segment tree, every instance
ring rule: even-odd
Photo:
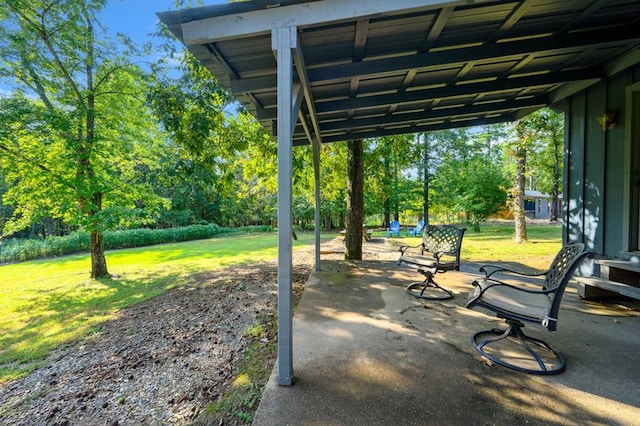
[[[388,227],[392,216],[394,220],[399,220],[399,213],[406,201],[405,195],[400,189],[403,179],[402,172],[410,162],[411,154],[407,154],[409,143],[412,139],[413,135],[399,135],[377,138],[371,141],[370,161],[367,167],[368,194],[376,199],[376,213],[380,212],[379,208],[382,208],[383,218],[382,226]]]
[[[346,217],[345,254],[345,259],[356,260],[362,260],[362,229],[364,214],[363,181],[364,177],[363,160],[364,153],[363,146],[363,140],[348,140],[347,168],[348,166],[347,181],[347,213]]]
[[[460,159],[452,159],[443,164],[434,178],[433,185],[435,194],[434,199],[452,211],[462,212],[474,229],[479,230],[480,223],[500,210],[505,204],[507,197],[506,189],[509,181],[503,175],[500,164],[485,161],[484,156],[476,154],[471,157]]]
[[[425,225],[429,225],[429,186],[430,174],[429,170],[430,162],[430,140],[429,135],[426,133],[422,135],[423,148],[422,159],[423,157],[422,167],[423,189],[422,198],[423,196],[423,213],[422,215]],[[420,138],[417,139],[420,141]]]
[[[0,137],[5,162],[21,170],[21,174],[6,174],[12,185],[5,197],[15,206],[17,215],[5,228],[5,232],[14,232],[41,213],[56,216],[87,230],[91,236],[91,277],[101,277],[108,275],[103,243],[103,232],[123,224],[144,223],[152,220],[150,213],[165,203],[145,184],[132,184],[135,166],[147,154],[136,147],[140,141],[152,142],[157,136],[140,99],[143,89],[142,72],[130,64],[116,46],[101,36],[96,14],[106,5],[106,0],[1,0],[0,52],[3,60],[0,66],[0,79],[16,88],[15,95],[4,103],[2,120],[5,131]]]
[[[525,176],[526,170],[527,154],[531,146],[533,134],[533,130],[524,119],[515,124],[515,137],[509,146],[509,151],[515,165],[515,170],[512,191],[512,198],[515,230],[514,231],[514,242],[521,243],[527,240],[527,233],[524,207],[525,185]]]
[[[563,153],[562,149],[564,138],[564,116],[544,107],[526,118],[535,130],[535,136],[536,142],[534,146],[535,155],[529,161],[533,178],[535,189],[545,193],[551,193],[552,197],[550,212],[550,221],[555,222],[559,219],[558,204],[559,195],[562,188]]]
[[[527,177],[536,177],[538,189],[546,192],[550,190],[553,195],[552,220],[557,220],[557,202],[560,189],[561,157],[560,148],[563,138],[563,117],[547,109],[542,109],[523,118],[516,123],[513,129],[513,135],[507,144],[508,156],[513,159],[514,170],[513,174],[514,182],[512,191],[513,208],[515,227],[515,242],[520,243],[527,239],[526,225],[524,207],[525,182]]]
[[[436,174],[437,170],[447,161],[464,157],[469,149],[467,144],[469,140],[467,133],[465,129],[453,129],[425,133],[417,140],[417,144],[422,160],[421,168],[422,172],[422,185],[423,189],[422,193],[423,217],[426,224],[429,224],[429,185],[431,177]]]

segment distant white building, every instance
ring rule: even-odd
[[[551,195],[542,193],[540,191],[530,190],[525,190],[525,198],[524,207],[526,216],[535,219],[549,219],[551,215],[551,207],[553,200]],[[559,218],[561,217],[562,207],[562,194],[559,193],[557,214]]]

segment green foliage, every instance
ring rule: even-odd
[[[554,190],[554,185],[557,185],[557,190],[562,191],[562,177],[563,163],[561,159],[564,139],[564,116],[544,107],[519,121],[531,129],[533,141],[530,154],[527,159],[527,164],[529,168],[529,174],[533,179],[535,189],[544,193],[552,194]]]
[[[500,167],[492,163],[484,161],[484,157],[476,156],[460,160],[452,160],[441,167],[432,184],[433,190],[435,194],[434,201],[439,204],[445,206],[451,211],[458,211],[464,214],[475,229],[479,229],[479,224],[504,207],[507,197],[508,180],[502,175]]]
[[[213,404],[208,407],[199,422],[210,424],[223,422],[225,418],[235,418],[249,425],[253,420],[253,415],[262,397],[264,387],[268,380],[272,369],[272,361],[275,357],[277,350],[276,338],[277,334],[277,322],[273,317],[267,316],[262,318],[248,330],[245,337],[249,338],[251,342],[245,350],[236,378],[227,391]]]
[[[160,208],[167,206],[167,201],[153,192],[148,182],[141,182],[140,175],[145,167],[152,166],[153,146],[162,141],[157,135],[157,127],[141,100],[145,84],[142,71],[128,62],[132,44],[123,36],[116,45],[105,36],[97,22],[97,16],[106,4],[106,0],[0,0],[3,12],[0,28],[0,81],[14,88],[14,94],[0,106],[2,126],[7,131],[0,135],[0,150],[4,151],[2,165],[9,188],[3,197],[5,202],[15,207],[14,215],[4,226],[4,235],[11,234],[44,217],[60,218],[69,224],[80,226],[93,233],[91,273],[94,277],[108,275],[101,238],[103,232],[116,227],[150,223]]]
[[[163,53],[147,51],[147,57],[160,57],[148,75],[128,61],[131,56],[141,56],[125,36],[115,43],[107,39],[95,19],[106,0],[0,0],[0,54],[0,81],[15,90],[0,100],[0,223],[4,235],[54,235],[81,229],[100,233],[143,226],[166,228],[212,223],[227,227],[274,223],[277,219],[277,143],[249,113],[238,108],[216,79],[189,54],[177,49],[174,36],[163,26],[157,32],[164,37]],[[465,219],[476,225],[493,212],[503,200],[501,174],[514,175],[514,168],[505,160],[512,151],[502,149],[510,140],[511,126],[503,125],[378,138],[365,141],[365,212],[378,226],[397,214],[403,222],[416,223],[427,209],[434,220],[456,221]],[[527,164],[537,190],[556,193],[562,189],[558,177],[563,176],[557,150],[562,139],[562,119],[546,109],[526,118],[533,145]],[[324,229],[344,226],[346,190],[346,144],[324,144],[320,153],[321,218]],[[293,150],[293,214],[296,225],[307,230],[314,226],[315,207],[313,151],[310,145]],[[35,242],[13,259],[74,252],[60,242],[52,251]],[[176,7],[201,4],[199,0],[176,0]],[[159,236],[140,235],[132,239],[153,242]],[[113,236],[106,238],[106,248],[128,244],[109,245]],[[5,240],[4,252],[14,251]],[[50,46],[41,35],[49,36]]]
[[[226,228],[212,224],[208,225],[193,225],[185,227],[162,229],[152,229],[146,228],[106,232],[104,238],[105,249],[117,249],[147,246],[164,243],[205,239],[227,234],[236,233],[241,234],[268,232],[272,231],[269,226],[250,226],[239,228]],[[90,244],[90,235],[85,232],[75,232],[62,237],[54,236],[43,239],[15,239],[5,240],[0,247],[0,263],[14,262],[73,254],[88,251]]]
[[[192,154],[205,157],[212,155],[213,151],[223,155],[233,147],[225,136],[227,122],[224,112],[231,100],[214,77],[189,53],[185,53],[181,68],[183,72],[176,78],[157,73],[151,85],[148,94],[148,103],[173,140]],[[154,69],[160,71],[157,64]]]

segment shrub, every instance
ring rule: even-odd
[[[194,225],[183,227],[156,229],[145,228],[106,232],[104,236],[105,249],[117,249],[139,247],[166,243],[205,239],[232,233],[247,233],[270,232],[272,227],[266,225],[235,228],[220,227],[214,224]],[[54,236],[43,239],[14,239],[4,240],[0,246],[0,263],[17,262],[49,257],[59,256],[77,253],[88,252],[90,247],[90,238],[87,232],[75,232],[62,237]]]

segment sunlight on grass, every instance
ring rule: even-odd
[[[244,236],[236,236],[131,249],[111,251],[107,252],[107,260],[112,279],[89,280],[89,255],[76,255],[0,266],[1,281],[0,286],[0,383],[20,377],[32,371],[54,348],[71,342],[95,330],[96,326],[112,317],[119,309],[156,296],[171,288],[189,284],[191,274],[236,265],[275,260],[277,256],[277,238],[275,233]],[[313,234],[301,234],[293,246],[297,247],[314,242]]]
[[[528,235],[528,240],[521,244],[517,244],[513,241],[514,231],[513,225],[499,225],[495,226],[483,226],[479,232],[468,229],[464,235],[461,252],[461,262],[488,263],[504,262],[515,263],[537,269],[546,269],[562,246],[561,239],[563,229],[559,226],[531,226],[527,227]],[[420,237],[410,238],[392,239],[393,245],[416,245],[420,243]]]
[[[99,324],[112,318],[119,309],[156,296],[173,287],[188,285],[195,273],[231,266],[275,260],[277,256],[277,235],[272,233],[241,236],[229,236],[212,239],[114,251],[106,253],[111,279],[89,280],[89,255],[76,255],[0,266],[0,384],[21,377],[36,368],[54,348],[70,343],[94,331]],[[466,231],[462,249],[462,261],[483,263],[502,261],[517,262],[536,268],[545,268],[561,246],[561,228],[548,226],[529,227],[529,242],[522,244],[512,243],[513,228],[508,226],[486,226],[480,232]],[[314,243],[314,234],[300,234],[294,248]],[[393,238],[393,244],[419,244],[420,238]]]

